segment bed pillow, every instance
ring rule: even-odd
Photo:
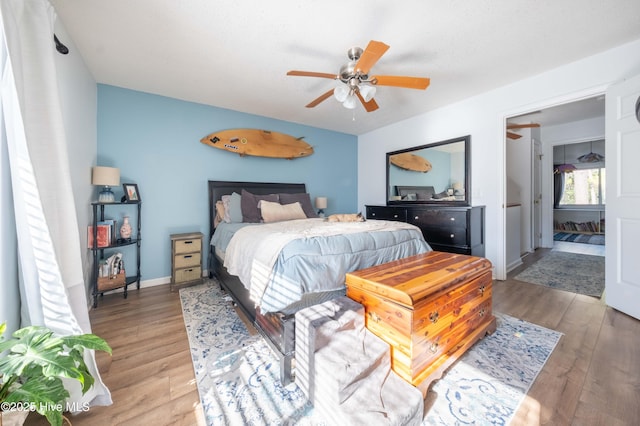
[[[243,217],[241,207],[241,195],[235,192],[233,192],[230,199],[229,206],[230,210],[229,215],[232,223],[239,223],[243,222]]]
[[[216,210],[214,220],[214,227],[218,226],[220,222],[224,221],[224,205],[222,201],[223,200],[219,200],[217,201],[216,202]]]
[[[222,217],[223,221],[227,223],[231,223],[229,206],[231,196],[229,195],[225,195],[221,196],[221,201],[223,206],[222,211]]]
[[[307,218],[317,218],[318,216],[313,207],[310,197],[309,193],[279,193],[279,198],[280,204],[289,204],[299,202]]]
[[[299,202],[284,204],[262,200],[260,202],[260,208],[262,217],[265,223],[276,222],[298,219],[306,219],[307,217]]]
[[[243,217],[241,203],[241,195],[234,192],[230,195],[223,195],[221,198],[224,213],[222,217],[225,223],[239,223],[243,222]]]
[[[262,200],[278,203],[278,195],[276,194],[259,195],[253,194],[243,189],[241,193],[241,207],[243,222],[254,223],[258,223],[262,221],[260,210],[257,204]]]

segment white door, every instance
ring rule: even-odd
[[[606,142],[605,159],[607,163],[606,190],[605,278],[606,288],[605,297],[608,305],[640,320],[640,244],[640,175],[638,164],[640,157],[640,123],[636,115],[636,104],[640,96],[640,74],[610,87],[606,94]]]

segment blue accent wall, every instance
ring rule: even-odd
[[[313,201],[316,196],[326,196],[328,200],[327,214],[357,212],[357,136],[350,135],[268,118],[106,85],[98,84],[98,165],[120,168],[121,183],[137,183],[142,201],[142,226],[141,265],[142,281],[170,276],[170,234],[201,231],[205,236],[205,260],[208,253],[208,237],[209,230],[207,180],[216,180],[305,183]],[[235,128],[255,128],[281,132],[303,138],[314,147],[314,155],[293,160],[240,156],[233,153],[213,148],[201,143],[201,138],[215,131]],[[135,215],[132,207],[109,207],[106,216],[120,220],[124,214]],[[125,268],[135,267],[132,260],[125,259]],[[118,199],[124,194],[121,187],[114,190]],[[128,247],[121,250],[127,255]]]

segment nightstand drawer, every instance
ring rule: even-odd
[[[201,250],[201,238],[196,238],[192,239],[184,240],[179,240],[175,241],[175,253],[177,254],[181,253],[200,252]]]
[[[200,266],[190,268],[182,269],[177,269],[175,272],[175,283],[178,283],[192,281],[200,279],[202,276],[202,270]]]
[[[184,268],[192,266],[201,266],[201,253],[190,253],[186,254],[176,255],[174,259],[174,266],[176,269],[180,268]]]

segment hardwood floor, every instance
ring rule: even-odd
[[[511,425],[636,425],[640,416],[640,321],[609,308],[596,298],[569,293],[519,281],[511,278],[549,251],[542,249],[526,257],[523,265],[511,271],[507,280],[494,282],[494,310],[565,333],[517,413]],[[94,333],[106,339],[113,348],[113,357],[98,353],[98,360],[103,379],[112,392],[114,404],[108,407],[94,407],[88,412],[70,418],[74,426],[91,425],[203,425],[203,421],[178,294],[170,292],[168,285],[131,291],[126,301],[120,294],[107,295],[90,314]],[[30,416],[27,425],[46,424],[35,416]]]

